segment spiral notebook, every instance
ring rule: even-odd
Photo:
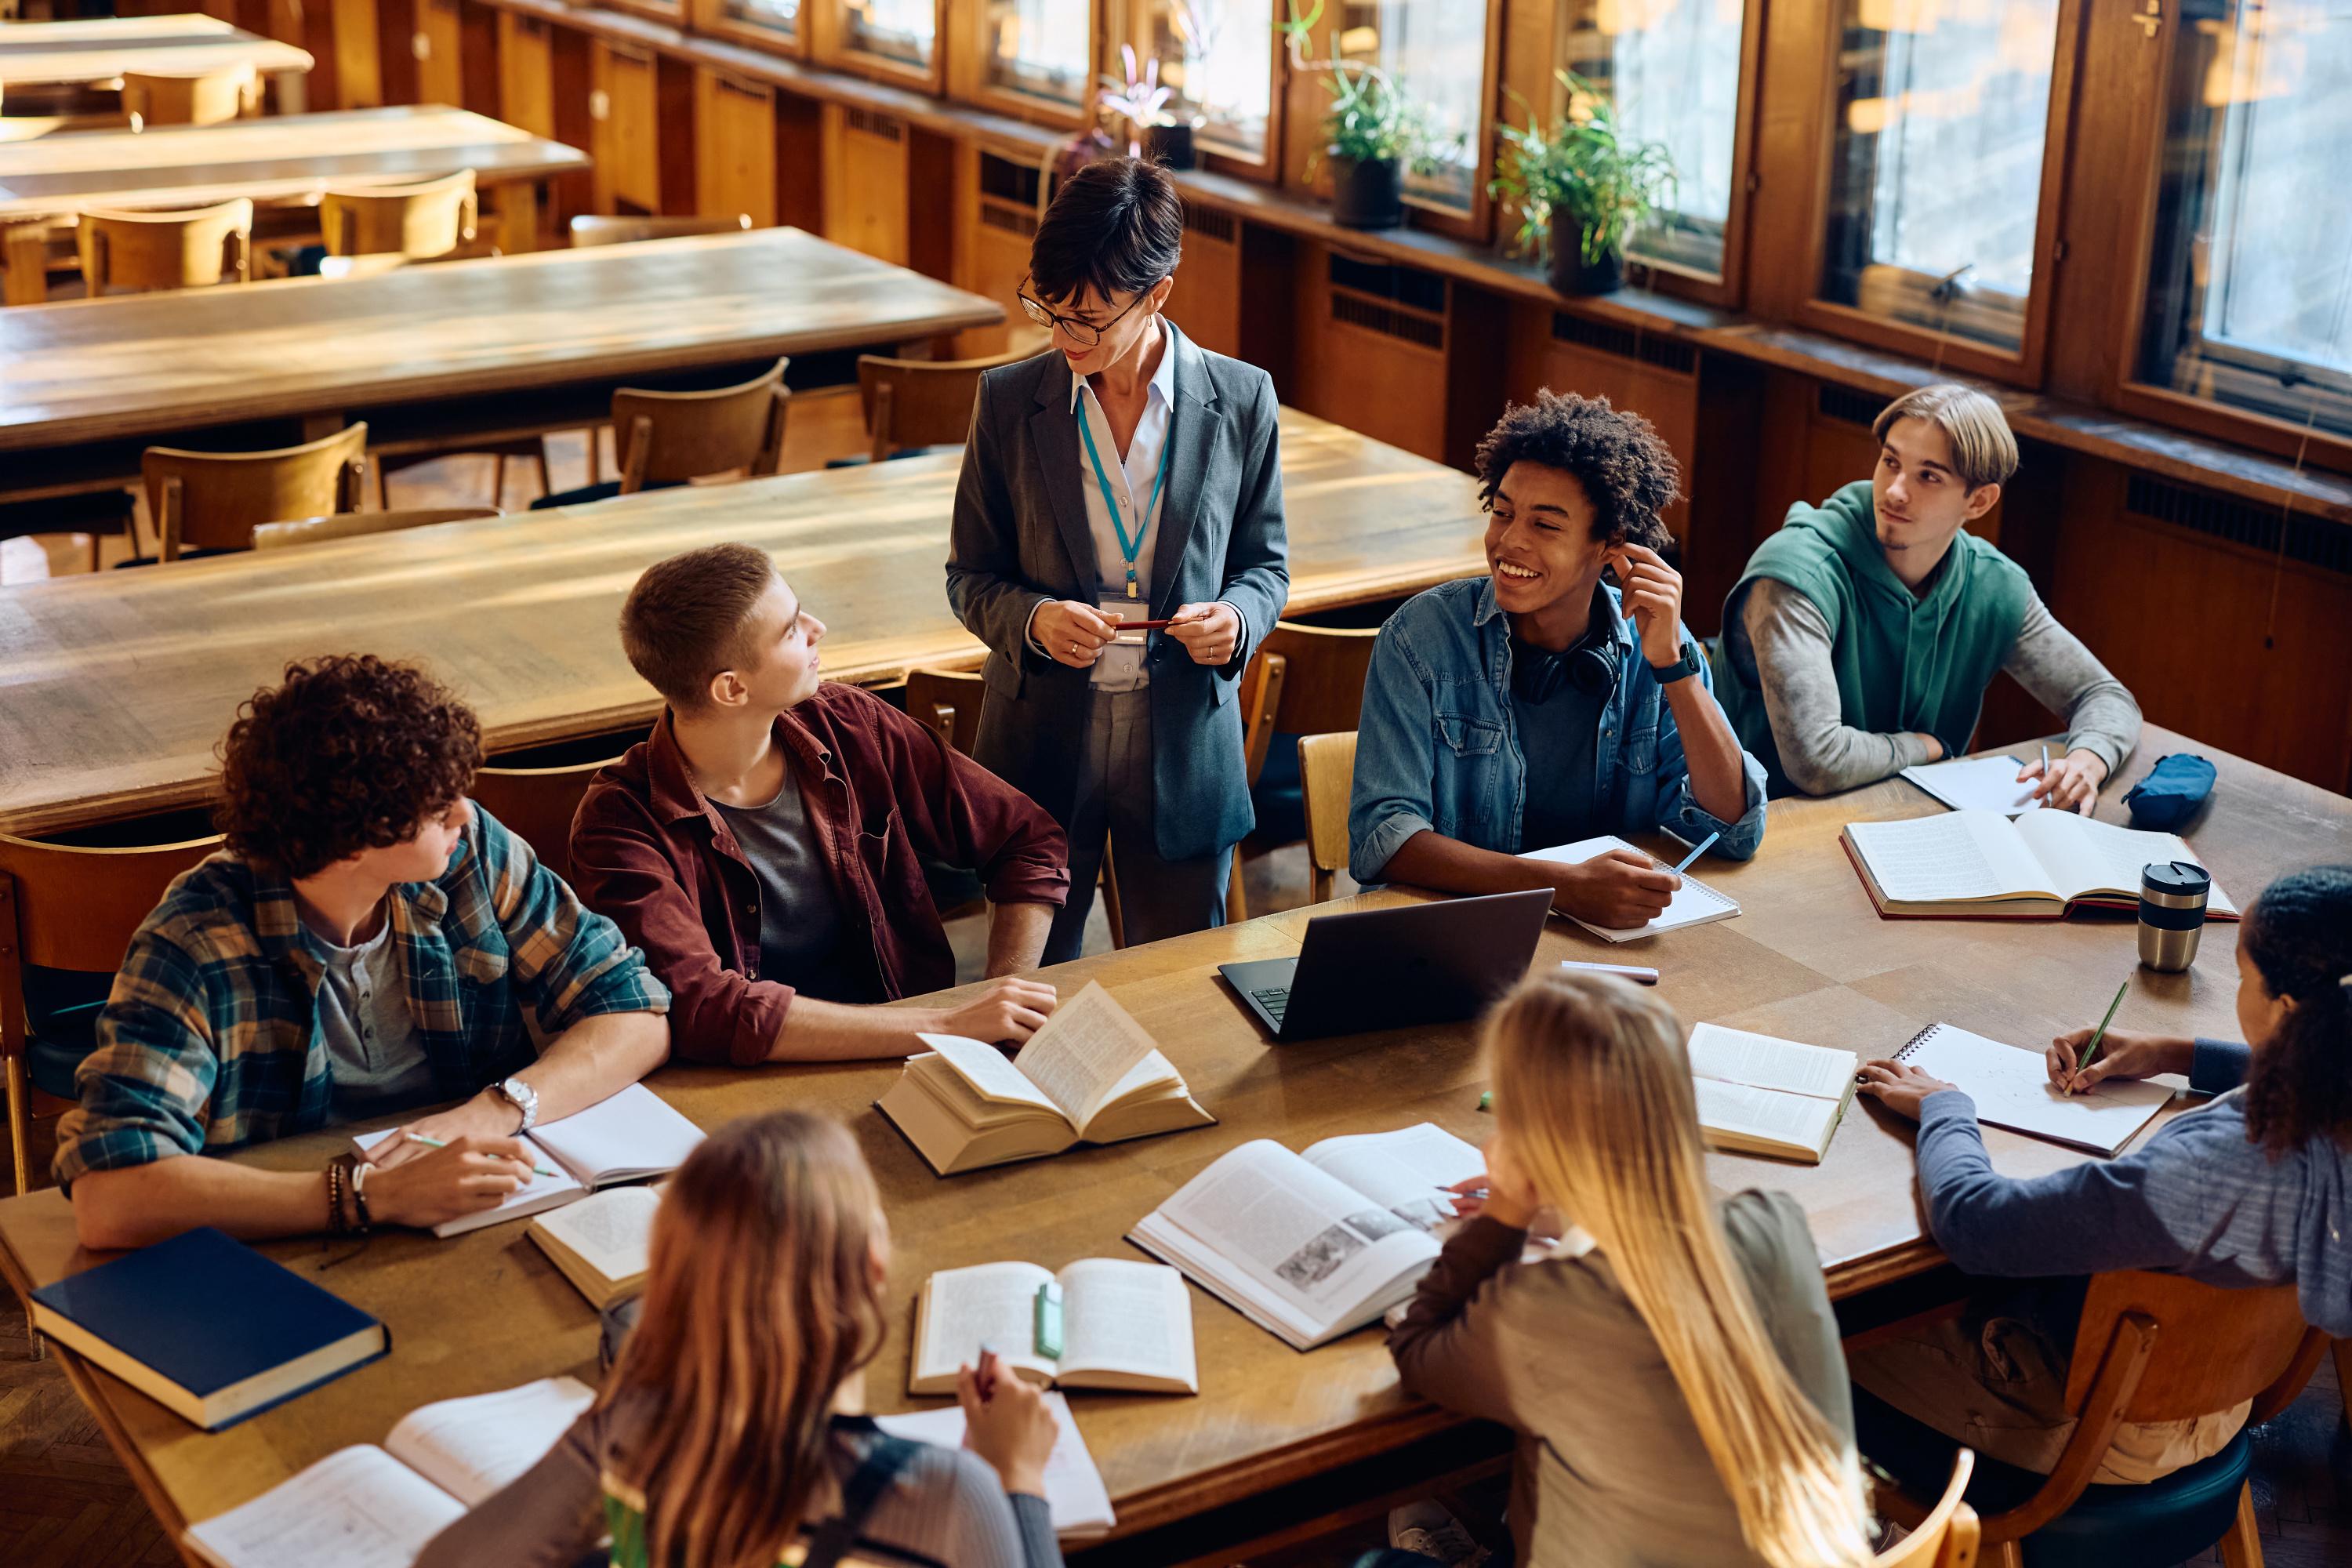
[[[1975,1102],[1981,1122],[2113,1156],[2146,1126],[2171,1098],[2173,1090],[2161,1083],[2112,1079],[2080,1094],[2065,1095],[2051,1083],[2042,1053],[2011,1046],[1939,1022],[1924,1028],[1895,1054],[1895,1058],[1966,1091]]]

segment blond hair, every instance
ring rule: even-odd
[[[1874,437],[1883,444],[1891,426],[1901,418],[1915,417],[1929,422],[1944,434],[1952,452],[1953,470],[1969,490],[2005,483],[2014,474],[2020,460],[2014,437],[1999,405],[1986,394],[1957,384],[1937,384],[1916,389],[1893,402],[1878,415],[1873,425]]]
[[[1780,1360],[1739,1271],[1709,1192],[1682,1031],[1670,1008],[1612,976],[1546,975],[1521,984],[1490,1016],[1485,1033],[1498,1130],[1543,1202],[1588,1232],[1657,1344],[1737,1513],[1744,1541],[1771,1568],[1841,1568],[1868,1561],[1859,1468]]]
[[[622,1481],[643,1495],[648,1562],[668,1568],[773,1568],[795,1536],[824,1467],[836,1391],[881,1348],[886,1322],[873,1261],[881,1224],[878,1193],[855,1141],[838,1123],[803,1111],[781,1111],[735,1121],[701,1142],[671,1180],[654,1225],[642,1316],[600,1394],[600,1408],[631,1394],[649,1397],[656,1412],[645,1434],[612,1467]]]

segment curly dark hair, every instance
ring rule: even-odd
[[[2352,866],[2320,866],[2292,872],[2272,882],[2245,914],[2239,939],[2271,995],[2294,1002],[2273,1037],[2253,1057],[2243,1097],[2248,1134],[2274,1158],[2301,1146],[2315,1135],[2328,1134],[2340,1147],[2352,1148]]]
[[[1502,480],[1516,462],[1528,461],[1569,472],[1578,479],[1595,510],[1594,538],[1664,551],[1673,542],[1658,513],[1679,496],[1680,468],[1667,444],[1648,421],[1634,412],[1615,410],[1607,398],[1555,394],[1545,388],[1530,405],[1510,405],[1475,450],[1480,500],[1489,510]]]
[[[257,691],[244,704],[220,747],[224,771],[216,816],[229,850],[290,878],[309,877],[365,848],[388,847],[411,839],[425,820],[448,808],[466,792],[484,757],[476,715],[421,669],[370,655],[337,655],[289,663],[282,684]]]

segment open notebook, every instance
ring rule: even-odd
[[[1050,1519],[1058,1537],[1067,1542],[1105,1536],[1116,1522],[1107,1488],[1064,1396],[1051,1392],[1044,1397],[1059,1427],[1059,1436],[1045,1468],[1043,1479]],[[952,1447],[962,1447],[966,1422],[961,1406],[951,1405],[943,1408],[882,1415],[875,1419],[883,1430],[899,1437]]]
[[[1882,918],[1998,918],[2057,920],[2079,906],[2137,910],[2144,866],[2176,860],[2203,864],[2176,835],[2124,828],[2063,811],[2040,810],[2011,818],[1998,811],[1966,810],[1905,820],[1850,823],[1842,831],[1842,842]],[[2210,892],[2208,919],[2235,920],[2239,910],[2216,882]]]
[[[2040,1052],[2010,1046],[1940,1022],[1920,1030],[1894,1057],[1962,1089],[1975,1101],[1981,1122],[2113,1156],[2169,1101],[2173,1089],[2158,1082],[2114,1079],[2070,1096],[2050,1083],[2044,1057]]]
[[[1860,1058],[1853,1051],[1809,1045],[1703,1022],[1693,1027],[1687,1047],[1699,1120],[1709,1144],[1727,1150],[1819,1163],[1853,1096]]]
[[[908,1392],[918,1395],[954,1394],[960,1367],[978,1363],[983,1346],[992,1347],[1013,1372],[1041,1384],[1141,1392],[1198,1393],[1190,1296],[1181,1274],[1171,1267],[1121,1259],[1092,1258],[1073,1261],[1055,1273],[1026,1262],[1004,1262],[936,1271],[927,1279],[918,1300]],[[1059,1286],[1063,1299],[1060,1352],[1053,1356],[1040,1347],[1035,1306],[1041,1286]]]
[[[1904,767],[1899,776],[1954,810],[1979,809],[1994,811],[2011,816],[2045,808],[2033,794],[2039,780],[2016,777],[2024,764],[2014,756],[1998,755],[1965,758]]]
[[[398,1423],[381,1447],[364,1444],[340,1449],[253,1500],[189,1528],[185,1542],[200,1561],[224,1568],[407,1568],[431,1537],[511,1482],[541,1458],[593,1401],[593,1391],[572,1378],[559,1376],[509,1390],[423,1405]]]
[[[1643,926],[1629,928],[1607,928],[1554,910],[1611,942],[1624,942],[1650,937],[1669,931],[1732,918],[1741,913],[1738,902],[1685,874],[1666,910]],[[1524,852],[1522,858],[1571,865],[1580,864],[1612,849],[1636,847],[1613,836],[1603,836],[1560,846]]]

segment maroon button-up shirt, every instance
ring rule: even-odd
[[[992,902],[1064,903],[1068,890],[1066,837],[1041,807],[885,701],[855,686],[825,682],[810,700],[779,717],[774,732],[788,760],[788,784],[802,790],[817,856],[831,874],[848,942],[868,942],[885,994],[894,999],[953,984],[954,958],[922,872],[925,858],[977,870]],[[649,738],[593,777],[574,818],[571,844],[574,882],[583,903],[615,921],[672,993],[672,1048],[681,1059],[746,1066],[767,1060],[795,993],[782,977],[759,976],[760,923],[758,881],[731,832],[693,782],[667,711]]]

